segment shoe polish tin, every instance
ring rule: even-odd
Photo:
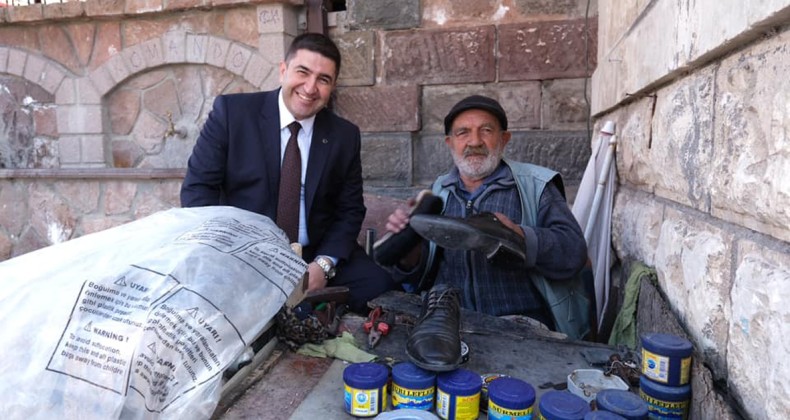
[[[538,405],[539,413],[537,419],[542,420],[582,420],[587,413],[591,411],[589,403],[582,398],[567,391],[559,391],[553,390],[543,394]]]
[[[584,416],[584,420],[626,420],[625,418],[617,414],[605,411],[590,411]]]
[[[690,370],[692,351],[692,345],[689,340],[675,335],[656,333],[650,333],[641,335],[642,355],[642,374],[655,382],[670,386],[681,386],[689,383]]]
[[[467,363],[469,360],[469,348],[465,341],[461,341],[461,354],[462,358],[461,360],[461,364]]]
[[[395,409],[416,409],[429,411],[434,409],[436,374],[419,367],[410,362],[401,362],[392,367],[392,407]]]
[[[487,374],[481,375],[482,385],[481,391],[480,410],[482,412],[487,412],[488,402],[488,389],[491,382],[499,378],[508,377],[508,375],[502,374],[491,373]]]
[[[648,417],[648,407],[646,402],[636,394],[625,390],[609,389],[598,391],[595,401],[598,409],[615,413],[629,420],[646,420]]]
[[[688,418],[689,404],[691,396],[691,385],[686,385],[677,387],[673,387],[655,383],[643,375],[640,378],[640,395],[648,406],[648,418],[673,419],[684,420]]]
[[[473,420],[477,419],[479,414],[480,394],[482,386],[482,382],[479,375],[467,369],[459,368],[449,372],[440,373],[437,377],[437,391],[436,412],[439,417],[445,420]]]
[[[343,372],[344,388],[344,403],[346,412],[355,417],[372,417],[387,410],[387,385],[389,378],[389,371],[387,367],[381,364],[373,363],[355,363],[346,367]]]
[[[509,377],[504,377],[491,382],[488,387],[488,419],[493,420],[531,420],[533,416],[533,411],[536,395],[534,388],[528,383],[520,379]]]

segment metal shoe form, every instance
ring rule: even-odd
[[[404,229],[396,234],[389,232],[373,245],[373,258],[379,265],[386,266],[391,266],[395,264],[417,245],[419,244],[422,239],[408,224]],[[441,212],[443,204],[440,198],[432,194],[430,190],[422,190],[417,196],[415,205],[410,212],[410,217],[420,214],[437,214]]]
[[[410,220],[410,226],[421,236],[434,242],[439,246],[448,249],[481,251],[490,260],[494,259],[501,252],[526,262],[525,242],[523,238],[503,224],[493,213],[485,212],[465,218],[459,218],[431,215],[415,215]]]
[[[406,352],[411,362],[423,369],[438,372],[450,371],[456,369],[462,362],[462,355],[460,333],[460,290],[445,285],[436,285],[424,296],[422,309],[420,317],[410,334],[406,346]]]

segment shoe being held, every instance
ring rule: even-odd
[[[434,285],[434,287],[424,295],[422,308],[420,317],[410,333],[406,347],[406,352],[411,362],[423,369],[438,372],[450,371],[456,369],[462,362],[462,355],[460,333],[460,290],[444,284]]]
[[[419,244],[422,239],[408,224],[404,229],[397,233],[388,232],[379,240],[373,245],[373,255],[374,259],[379,265],[387,267],[392,266],[399,262],[406,254]],[[417,195],[416,202],[409,212],[410,216],[421,214],[439,214],[442,210],[443,204],[440,198],[432,194],[430,190],[423,190]]]
[[[410,219],[410,226],[421,236],[434,242],[439,246],[448,249],[473,250],[482,252],[488,260],[492,260],[496,257],[508,258],[526,261],[525,239],[502,223],[493,213],[483,212],[466,218],[432,215],[416,215]]]

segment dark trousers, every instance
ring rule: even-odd
[[[365,252],[361,246],[356,246],[349,259],[338,264],[336,276],[328,282],[328,286],[348,286],[350,293],[348,303],[350,311],[366,316],[369,311],[367,302],[386,292],[395,288],[395,284],[390,274],[375,263]]]

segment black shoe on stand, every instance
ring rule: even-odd
[[[450,371],[456,369],[462,362],[462,355],[460,333],[460,289],[441,284],[435,286],[425,294],[420,317],[410,333],[406,346],[406,352],[411,362],[423,369],[438,372]]]

